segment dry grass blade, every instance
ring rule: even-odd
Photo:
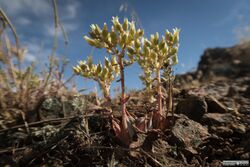
[[[57,42],[58,38],[58,35],[59,21],[58,13],[57,4],[56,0],[52,0],[53,5],[54,21],[55,30],[54,33],[54,42],[52,52],[51,54],[52,56],[55,55],[56,50],[58,46],[58,40]]]
[[[19,44],[19,40],[15,27],[14,27],[9,19],[3,10],[0,8],[0,14],[4,22],[5,21],[7,23],[14,35],[16,43],[17,50],[18,50],[20,45]]]
[[[54,42],[52,52],[51,56],[52,54],[52,57],[55,53],[57,49],[58,45],[58,32],[59,28],[60,28],[63,34],[64,41],[65,45],[67,45],[69,41],[67,33],[64,28],[63,23],[62,25],[60,19],[59,15],[58,10],[57,0],[52,0],[53,7],[54,19],[54,24],[55,28],[54,35]]]

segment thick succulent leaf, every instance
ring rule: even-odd
[[[110,35],[111,39],[111,43],[114,45],[116,45],[118,41],[117,42],[118,39],[116,33],[113,31],[111,31]]]
[[[178,64],[178,58],[176,53],[173,57],[172,55],[172,59],[173,65],[174,65]]]
[[[100,35],[102,31],[100,27],[96,24],[95,25],[95,29],[94,30],[97,35]]]
[[[133,37],[134,37],[136,32],[135,27],[135,23],[132,21],[130,24],[130,29],[129,34]]]
[[[122,27],[124,31],[127,31],[129,22],[127,18],[126,19],[125,17],[124,22]]]
[[[104,62],[106,67],[108,68],[110,65],[110,63],[107,57],[105,57],[105,61]]]
[[[91,69],[93,65],[93,60],[92,56],[89,56],[87,59],[87,64]]]
[[[88,45],[95,46],[96,46],[96,44],[95,40],[88,37],[89,36],[84,36],[84,39],[90,44]]]
[[[101,74],[101,79],[105,80],[109,71],[108,70],[106,67],[104,67]]]
[[[107,38],[108,34],[108,30],[107,25],[105,22],[102,30],[102,36],[104,39]]]
[[[100,63],[97,65],[96,74],[99,75],[101,73],[102,69],[102,65]]]
[[[119,21],[119,18],[117,17],[113,17],[112,21],[114,25],[115,30],[119,32],[122,32],[123,31],[122,26]]]
[[[144,35],[144,31],[142,29],[138,29],[136,33],[136,37],[138,38],[143,36]]]
[[[73,67],[73,70],[75,74],[79,75],[81,70],[80,70],[79,66],[75,66],[77,67]]]

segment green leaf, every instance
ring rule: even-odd
[[[75,74],[79,75],[81,70],[80,70],[79,66],[75,66],[77,67],[73,67],[73,70]]]
[[[130,29],[129,33],[134,39],[135,33],[135,23],[132,21],[130,24]]]
[[[124,21],[123,26],[122,26],[124,31],[127,31],[128,27],[128,23],[129,23],[127,18],[125,18]]]
[[[84,39],[90,44],[88,45],[95,46],[96,44],[95,40],[92,39],[87,36],[84,36]]]
[[[101,74],[101,78],[104,80],[105,80],[109,71],[108,70],[106,67],[104,67]]]
[[[111,64],[114,66],[115,65],[117,65],[116,57],[114,56],[112,56],[111,60]]]
[[[139,48],[140,47],[140,43],[139,39],[136,39],[135,42],[135,48]]]
[[[96,24],[95,25],[95,33],[98,35],[100,35],[102,31],[101,31],[100,27]]]
[[[91,69],[93,65],[93,61],[92,58],[93,60],[92,56],[89,56],[87,59],[87,64]]]
[[[90,30],[89,34],[92,39],[93,39],[97,38],[97,34],[96,36],[95,32],[91,31]]]
[[[158,45],[159,41],[159,33],[157,31],[154,37],[154,44],[157,45]]]
[[[175,31],[173,32],[174,36],[173,34],[174,39],[173,40],[174,44],[177,44],[179,41],[179,37],[180,29],[176,28],[172,31]]]
[[[136,33],[137,38],[138,37],[142,37],[144,35],[144,31],[142,29],[138,29]]]
[[[103,62],[105,62],[105,66],[108,67],[110,66],[110,63],[107,57],[105,57],[105,61]]]
[[[118,44],[117,43],[117,36],[115,32],[113,31],[112,30],[110,34],[111,38],[111,43],[114,45]]]
[[[115,30],[119,31],[120,32],[124,31],[122,30],[122,26],[119,21],[119,18],[117,17],[113,17],[112,21],[114,25]]]
[[[172,59],[173,65],[174,65],[178,64],[178,58],[176,53],[173,57],[172,55]]]
[[[127,34],[123,34],[121,39],[120,44],[122,46],[126,44],[127,36]]]
[[[166,43],[163,48],[161,50],[164,55],[166,55],[168,51],[168,47]]]
[[[162,50],[165,46],[166,45],[164,37],[162,37],[162,39],[159,44],[159,50]]]
[[[151,46],[151,42],[147,39],[145,39],[144,42],[145,46],[150,47]]]
[[[96,73],[94,74],[99,75],[102,70],[102,66],[99,62],[97,66]]]
[[[95,40],[95,47],[98,48],[103,48],[105,46],[104,43],[97,40]]]
[[[104,39],[106,39],[108,35],[108,31],[107,24],[105,22],[102,30],[102,35]]]
[[[133,47],[129,46],[128,49],[128,53],[132,55],[135,54],[135,51]]]
[[[172,47],[170,50],[169,56],[170,55],[175,55],[177,52],[177,48],[176,47]]]
[[[145,44],[143,48],[144,53],[146,56],[149,55],[150,51],[149,46],[148,48]]]
[[[154,60],[156,60],[157,56],[157,53],[153,51],[152,51],[150,55],[150,58]]]

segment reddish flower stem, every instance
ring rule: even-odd
[[[126,131],[128,127],[127,126],[127,116],[126,111],[125,96],[125,82],[124,71],[124,67],[123,58],[122,60],[123,55],[119,55],[118,58],[118,63],[120,67],[121,83],[121,97],[122,113],[122,127],[124,131]]]
[[[158,95],[158,113],[162,116],[163,115],[162,106],[162,97],[161,82],[161,78],[160,69],[157,69],[157,85],[158,89],[157,87]]]

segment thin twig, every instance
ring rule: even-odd
[[[54,33],[54,42],[52,51],[51,55],[53,56],[55,53],[58,46],[57,39],[58,41],[58,36],[59,20],[58,13],[57,4],[56,0],[52,0],[53,7],[54,19],[55,32]]]
[[[15,151],[22,151],[26,149],[28,147],[24,147],[18,148],[8,147],[8,148],[0,150],[0,154],[9,153],[13,151],[15,148]]]
[[[66,120],[72,119],[76,117],[79,117],[77,116],[70,116],[72,117],[58,118],[45,120],[34,122],[28,124],[29,127],[38,125],[46,123],[56,122],[60,122]],[[12,127],[0,130],[0,133],[6,132],[7,131],[16,129],[20,128],[24,128],[26,125],[24,124],[20,124],[22,125],[17,125]],[[99,116],[97,117],[107,117],[110,115],[106,114],[107,115],[99,114],[90,114],[88,115],[81,116],[84,118],[91,117]]]
[[[0,8],[0,14],[9,26],[14,35],[16,44],[17,54],[20,54],[18,53],[19,47],[19,39],[17,35],[17,33],[15,27],[14,27],[9,19],[3,10]]]

